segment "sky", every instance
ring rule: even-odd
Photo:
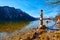
[[[7,6],[14,7],[18,9],[20,9],[25,12],[34,17],[40,17],[40,11],[42,8],[43,12],[45,18],[48,17],[55,17],[60,11],[60,7],[59,9],[60,5],[60,0],[0,0],[0,6]]]

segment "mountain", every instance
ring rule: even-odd
[[[30,21],[35,20],[35,18],[31,16],[19,9],[15,9],[14,7],[2,6],[4,7],[0,6],[0,21]]]

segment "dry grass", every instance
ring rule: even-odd
[[[31,40],[60,40],[60,31],[51,32],[53,33],[46,31],[48,32],[40,34],[37,38]],[[20,40],[21,37],[23,40],[29,40],[27,39],[28,37],[32,38],[34,33],[34,31],[30,29],[31,30],[28,30],[23,33],[19,34],[15,34],[14,36],[10,36],[4,39],[5,40]]]

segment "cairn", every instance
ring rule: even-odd
[[[40,23],[39,30],[40,28],[40,33],[43,33],[45,31],[46,27],[47,26],[43,25],[43,10],[41,10],[40,15]]]
[[[43,10],[41,10],[40,17],[40,27],[43,27]]]
[[[36,28],[36,29],[33,35],[32,40],[40,37],[38,36],[43,33],[45,31],[46,27],[47,26],[43,25],[43,10],[41,10],[40,19],[40,26]]]

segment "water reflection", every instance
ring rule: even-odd
[[[10,35],[14,35],[21,32],[25,31],[31,28],[37,28],[35,27],[39,26],[39,20],[35,20],[37,21],[33,21],[26,23],[24,22],[25,25],[23,26],[24,27],[19,30],[13,31],[15,32],[9,32],[11,33],[7,32],[4,32],[0,33],[0,38],[2,38]],[[50,19],[47,27],[50,28],[56,28],[56,26],[55,24],[54,26],[55,22],[51,20]],[[42,21],[44,22],[44,25],[46,25],[46,20]],[[15,22],[16,25],[14,26],[18,26],[17,22],[16,24]],[[53,27],[51,26],[54,25]],[[19,25],[21,25],[20,23]],[[22,22],[22,24],[23,24],[23,23]]]
[[[13,32],[17,30],[19,30],[25,26],[29,24],[29,20],[28,22],[24,21],[26,22],[10,22],[0,23],[0,32]]]

